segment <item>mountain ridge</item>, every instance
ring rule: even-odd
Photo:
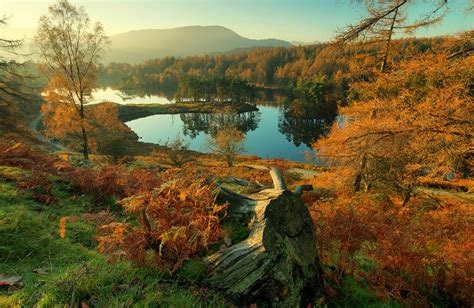
[[[188,26],[165,29],[145,29],[133,30],[110,36],[112,44],[109,52],[107,52],[104,58],[104,62],[124,62],[135,63],[142,62],[148,59],[158,58],[168,56],[176,56],[180,57],[201,55],[208,54],[225,53],[234,50],[261,47],[289,47],[294,46],[289,42],[275,38],[261,39],[252,39],[244,37],[232,30],[222,26],[214,25],[212,26]]]

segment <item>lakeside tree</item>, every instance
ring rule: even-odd
[[[115,113],[116,108],[110,106],[105,108],[105,112],[109,108],[112,113],[105,117],[109,118],[107,122],[111,124],[111,126],[105,125],[94,125],[91,136],[94,142],[90,142],[97,152],[105,156],[115,164],[133,160],[132,159],[134,147],[138,139],[138,136],[118,119],[118,113]],[[114,119],[113,123],[110,122],[110,118]]]
[[[301,79],[294,83],[290,83],[287,89],[288,95],[290,99],[289,104],[286,104],[286,115],[295,118],[304,118],[311,119],[320,118],[324,116],[332,117],[336,115],[337,111],[337,100],[332,94],[333,90],[334,90],[330,82],[328,82],[326,76],[318,76],[311,78],[307,78]]]
[[[174,140],[166,142],[164,146],[168,147],[167,152],[166,152],[169,163],[178,168],[182,167],[187,163],[193,161],[193,158],[189,149],[190,144],[183,139],[178,135],[174,139]]]
[[[346,44],[337,49],[337,53],[326,49],[327,44],[317,44],[309,46],[298,46],[287,49],[279,48],[253,49],[243,53],[210,56],[197,56],[181,58],[169,57],[147,61],[142,64],[131,65],[126,63],[111,63],[100,66],[99,75],[99,82],[103,85],[112,85],[128,93],[153,94],[158,95],[165,91],[167,97],[171,97],[177,91],[181,76],[191,76],[198,79],[205,79],[217,76],[225,77],[229,80],[235,77],[258,87],[285,89],[290,84],[294,84],[303,79],[316,79],[325,78],[326,93],[328,102],[340,102],[342,106],[348,103],[350,91],[350,85],[356,82],[374,79],[379,71],[380,57],[384,46],[381,42],[372,44]],[[417,38],[406,38],[402,39],[398,38],[391,41],[392,54],[397,57],[389,57],[389,64],[394,65],[405,60],[414,54],[428,54],[435,50],[442,49],[451,44],[452,37]],[[221,100],[226,97],[231,98],[226,88],[218,85],[214,94],[217,100]],[[257,64],[265,70],[265,74],[256,71]],[[181,94],[183,98],[192,98],[191,94]],[[458,48],[454,48],[451,53],[459,52]]]
[[[399,194],[405,205],[407,203],[422,176],[435,177],[466,176],[473,173],[473,143],[474,103],[472,89],[474,55],[467,55],[454,59],[448,59],[449,52],[420,57],[402,63],[396,67],[396,74],[382,74],[373,82],[365,82],[357,85],[358,99],[353,101],[351,105],[341,109],[340,114],[345,120],[344,125],[335,124],[330,134],[315,144],[320,154],[328,160],[332,166],[344,170],[348,170],[352,177],[353,190],[358,191],[362,185],[384,187]]]
[[[346,27],[336,38],[336,43],[342,43],[355,42],[363,44],[370,44],[379,43],[383,46],[380,52],[380,71],[384,72],[387,70],[389,58],[391,55],[394,37],[399,33],[410,34],[418,29],[440,23],[448,11],[449,2],[446,0],[437,0],[432,2],[427,11],[416,13],[415,20],[409,20],[408,13],[410,7],[416,1],[404,0],[385,1],[377,0],[363,0],[367,11],[367,16],[362,18],[357,24]]]
[[[25,84],[25,79],[31,78],[20,71],[23,64],[18,59],[21,55],[17,52],[23,45],[23,40],[0,38],[0,112],[2,119],[0,122],[0,131],[13,131],[18,132],[23,130],[21,120],[23,116],[18,109],[20,102],[29,102],[32,100],[31,91]],[[6,27],[8,23],[8,17],[2,17],[0,20],[0,27]]]
[[[236,157],[237,156],[245,151],[244,143],[245,141],[245,135],[241,131],[234,127],[229,125],[221,127],[213,134],[212,133],[208,139],[208,146],[211,151],[216,154],[224,156],[228,167],[233,167]]]
[[[88,102],[96,82],[97,64],[109,42],[103,27],[99,22],[92,24],[84,8],[74,6],[66,0],[59,0],[58,2],[50,6],[47,14],[40,17],[38,30],[34,39],[38,51],[44,63],[44,72],[48,75],[49,82],[46,92],[57,92],[57,96],[50,96],[58,99],[57,103],[68,103],[80,119],[73,124],[79,126],[82,142],[82,152],[85,160],[89,159],[89,151],[88,134],[86,120],[85,106]]]
[[[254,103],[258,95],[257,92],[257,87],[240,78],[232,78],[209,76],[199,76],[187,75],[179,78],[177,92],[175,97],[179,101],[183,99],[191,99],[195,102],[213,102]]]
[[[82,120],[76,108],[69,103],[63,101],[56,92],[51,92],[45,96],[46,102],[41,107],[41,111],[43,115],[43,123],[46,129],[45,134],[47,137],[59,140],[73,150],[81,150],[83,145],[79,142],[83,139],[82,130],[82,126],[88,132],[88,148],[110,157],[114,160],[118,160],[127,154],[127,142],[139,139],[124,123],[119,120],[118,110],[117,106],[111,103],[104,103],[87,106],[84,110],[84,117]]]

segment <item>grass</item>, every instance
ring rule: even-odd
[[[0,166],[0,273],[22,276],[22,286],[0,287],[0,307],[11,306],[35,306],[44,307],[67,306],[79,306],[83,302],[95,307],[123,307],[133,305],[147,307],[161,306],[176,307],[211,307],[225,306],[221,297],[206,290],[195,287],[192,283],[195,279],[200,279],[203,267],[196,263],[188,263],[180,272],[179,277],[171,277],[153,268],[137,268],[126,262],[109,263],[106,257],[98,253],[94,237],[94,227],[81,221],[68,223],[65,239],[59,238],[59,219],[64,216],[85,214],[92,203],[88,195],[70,197],[68,185],[58,180],[54,193],[59,202],[49,205],[44,205],[32,200],[30,191],[17,189],[14,178],[27,171],[17,168]]]
[[[0,166],[0,273],[22,276],[22,287],[10,287],[0,286],[0,306],[33,306],[46,307],[87,305],[101,307],[123,307],[127,306],[152,307],[219,307],[228,305],[222,296],[199,285],[207,275],[207,268],[200,258],[185,261],[180,269],[173,275],[148,267],[138,268],[127,262],[108,263],[107,257],[98,253],[94,226],[82,221],[68,222],[65,239],[59,237],[59,221],[61,217],[88,213],[94,206],[90,196],[76,193],[68,182],[51,175],[50,180],[54,183],[52,192],[57,202],[47,205],[34,200],[34,189],[21,189],[16,186],[27,176],[35,173],[20,168]],[[356,208],[361,210],[354,216],[344,210],[333,216],[329,215],[338,207],[336,193],[315,180],[316,191],[304,194],[310,200],[318,200],[311,209],[317,216],[319,243],[328,254],[322,258],[324,273],[337,275],[337,280],[326,279],[326,285],[332,288],[334,295],[327,291],[321,303],[338,306],[396,307],[400,306],[393,297],[380,297],[380,290],[369,284],[367,278],[373,268],[379,266],[380,260],[374,254],[382,243],[369,238],[351,254],[342,248],[342,241],[350,241],[365,237],[362,226],[352,229],[352,218],[369,219],[362,225],[369,226],[377,221],[375,217],[367,217],[363,214],[380,207],[375,213],[385,213],[394,201],[386,194],[371,194]],[[412,201],[416,206],[405,207],[404,212],[410,220],[399,219],[398,228],[417,226],[428,222],[449,210],[440,206],[436,198],[447,198],[456,200],[445,205],[455,208],[462,203],[472,204],[472,193],[420,187],[419,192],[429,193],[430,197],[417,195]],[[250,157],[241,157],[238,167],[226,168],[223,161],[212,155],[201,155],[198,160],[185,168],[196,168],[222,176],[244,177],[250,180],[270,184],[268,171],[248,167],[248,165],[259,165],[276,164],[284,168],[304,168],[304,165],[290,162],[265,161]],[[219,250],[227,237],[234,245],[248,237],[248,221],[225,219],[222,224],[222,239],[211,246],[208,253]],[[444,306],[454,303],[441,292],[430,291],[430,301],[436,305]],[[161,156],[138,157],[134,164],[139,164],[143,167],[159,164]],[[339,262],[344,254],[357,271],[344,271]],[[285,174],[290,187],[308,181],[289,174]],[[247,188],[233,184],[225,184],[228,188],[245,193],[252,193]],[[349,228],[333,234],[330,228],[337,228],[343,224]],[[352,202],[341,198],[342,209]],[[393,222],[392,216],[387,216],[389,222]],[[407,215],[416,210],[417,215]],[[455,217],[445,216],[455,222]],[[441,249],[434,244],[433,249]],[[386,233],[393,232],[388,228]]]

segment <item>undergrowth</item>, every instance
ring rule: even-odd
[[[226,171],[217,163],[207,168],[201,166],[184,171],[178,169],[165,172],[147,169],[95,164],[78,167],[54,157],[35,152],[20,145],[0,148],[0,273],[22,277],[22,286],[0,287],[0,306],[77,306],[84,305],[101,307],[142,306],[187,307],[228,306],[227,302],[219,295],[198,285],[206,275],[207,268],[200,259],[208,253],[239,242],[248,236],[248,226],[240,221],[227,220],[220,224],[220,218],[225,215],[225,209],[214,205],[215,190],[211,178],[203,175],[204,171],[215,172],[217,176],[237,176],[245,174],[247,180],[266,184],[269,180],[267,171],[255,170],[242,166]],[[403,207],[399,199],[382,191],[354,194],[344,191],[344,184],[329,172],[324,172],[313,180],[315,191],[303,193],[303,198],[310,210],[315,224],[318,249],[324,272],[325,283],[324,298],[314,306],[375,307],[426,306],[470,306],[473,302],[474,239],[472,197],[469,192],[438,190],[432,187],[420,187],[408,205]],[[464,181],[462,187],[472,187],[472,182]],[[290,179],[291,186],[298,184],[298,179]],[[101,249],[109,255],[99,254],[99,242]],[[116,257],[114,262],[109,262],[111,255]]]
[[[374,192],[354,194],[345,192],[338,184],[322,176],[313,181],[317,189],[313,192],[304,194],[303,198],[309,207],[315,224],[318,247],[326,278],[326,293],[328,300],[348,306],[367,306],[382,302],[388,305],[417,306],[471,306],[474,302],[474,284],[472,280],[474,265],[474,226],[472,222],[474,211],[472,199],[467,198],[462,194],[435,194],[420,190],[407,206],[403,207],[400,199],[382,192]]]
[[[10,286],[0,286],[0,306],[39,306],[43,307],[66,306],[123,307],[133,305],[151,307],[155,306],[190,307],[225,306],[223,299],[211,291],[195,286],[194,281],[201,276],[199,271],[188,263],[176,275],[172,275],[155,267],[144,266],[138,267],[127,261],[110,263],[107,256],[99,253],[97,239],[97,226],[91,223],[91,219],[71,219],[67,223],[67,230],[61,235],[60,222],[63,217],[97,218],[109,208],[109,213],[119,221],[127,221],[127,217],[114,201],[127,194],[132,194],[147,185],[153,185],[149,177],[138,179],[138,173],[127,172],[127,177],[114,177],[125,169],[103,172],[101,166],[91,170],[91,182],[77,183],[75,175],[85,173],[88,169],[80,169],[63,163],[59,160],[17,146],[8,152],[3,151],[0,160],[0,272],[10,276],[22,276],[21,283]],[[99,195],[95,189],[88,190],[98,179],[112,181],[119,179],[117,187]],[[39,193],[49,196],[48,200],[36,198]]]

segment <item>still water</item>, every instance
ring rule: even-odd
[[[179,136],[189,143],[191,149],[202,152],[208,152],[207,140],[212,128],[213,123],[220,122],[232,122],[242,131],[246,134],[245,147],[245,154],[258,156],[262,158],[282,158],[295,161],[306,161],[306,153],[312,153],[312,149],[309,147],[325,125],[318,120],[302,120],[286,119],[281,109],[277,107],[265,106],[258,106],[260,112],[250,112],[234,116],[229,116],[202,114],[156,115],[138,119],[125,123],[130,127],[141,137],[141,141],[162,144]]]
[[[109,87],[105,88],[101,88],[95,89],[92,93],[92,103],[111,102],[122,104],[167,104],[174,103],[174,100],[162,96],[154,95],[133,95],[127,94],[119,90],[113,89]]]
[[[302,162],[307,161],[307,153],[314,154],[311,146],[317,138],[325,132],[330,122],[323,119],[297,119],[287,116],[283,108],[276,102],[267,102],[263,105],[258,105],[259,112],[249,112],[237,115],[203,114],[153,115],[125,123],[139,135],[141,141],[160,144],[174,140],[178,135],[190,145],[190,149],[202,152],[208,152],[208,137],[215,127],[223,123],[231,123],[246,134],[245,147],[245,155],[256,155],[262,158],[280,158]],[[154,103],[169,104],[175,102],[171,99],[157,95],[130,95],[111,88],[96,90],[93,94],[94,102],[98,103],[104,101],[122,104],[144,104]],[[313,163],[322,163],[311,154]]]

